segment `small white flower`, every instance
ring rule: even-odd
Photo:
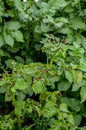
[[[23,0],[23,2],[27,2],[27,0]]]
[[[35,0],[35,2],[38,2],[40,0]]]

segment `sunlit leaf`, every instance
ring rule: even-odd
[[[11,33],[12,37],[16,39],[17,40],[15,41],[24,42],[23,37],[23,35],[21,31],[17,30],[12,32]]]
[[[21,26],[21,24],[17,21],[11,21],[7,23],[7,28],[10,30],[16,30],[20,28]]]
[[[6,34],[6,32],[4,35],[5,41],[9,46],[13,47],[14,43],[14,40],[10,34]]]
[[[56,114],[57,110],[57,108],[53,105],[56,105],[52,102],[47,102],[49,103],[46,103],[44,108],[42,112],[44,117],[50,118],[51,117],[55,114]]]
[[[44,88],[44,83],[43,85],[42,81],[38,80],[40,81],[36,81],[32,86],[32,88],[35,94],[42,93]]]

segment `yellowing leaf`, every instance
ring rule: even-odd
[[[82,81],[83,76],[81,71],[77,71],[77,78],[76,82],[79,83]]]
[[[75,83],[79,84],[82,80],[83,76],[81,71],[77,70],[79,71],[75,70],[72,70],[73,78]]]

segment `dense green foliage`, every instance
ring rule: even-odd
[[[0,80],[0,130],[56,130],[86,130],[86,44],[85,46],[86,38],[86,11],[85,7],[86,3],[86,0],[40,0],[37,2],[31,0],[27,0],[26,2],[19,0],[0,0],[0,64],[0,73],[1,71]]]

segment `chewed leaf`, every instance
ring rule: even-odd
[[[54,106],[55,104],[51,102],[50,102],[46,103],[46,104],[42,112],[43,112],[43,116],[49,118],[53,116],[57,111],[57,108]]]
[[[44,86],[44,84],[39,80],[40,81],[36,81],[32,86],[32,88],[35,94],[42,93]]]
[[[15,84],[11,89],[12,92],[15,92],[17,90],[24,90],[29,87],[28,81],[27,83],[24,79],[25,78],[16,78],[16,80]]]

